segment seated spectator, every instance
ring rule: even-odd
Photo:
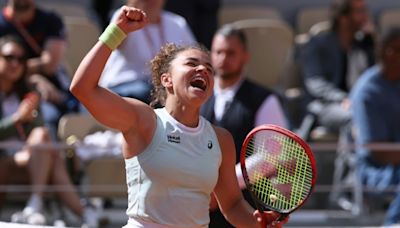
[[[61,64],[62,59],[66,48],[65,29],[62,19],[54,13],[37,8],[33,0],[8,0],[6,5],[0,14],[0,37],[9,34],[13,34],[21,38],[27,47],[28,51],[27,70],[29,77],[29,81],[34,84],[40,93],[43,100],[42,106],[45,123],[48,123],[53,136],[58,123],[59,118],[64,114],[70,111],[75,111],[79,104],[68,91],[70,81],[70,77],[66,74]]]
[[[355,137],[357,145],[363,145],[373,143],[400,143],[400,120],[399,122],[400,111],[400,26],[389,30],[383,34],[379,42],[379,47],[378,56],[380,59],[380,63],[371,68],[363,74],[352,90],[351,96],[353,120],[355,129]],[[400,194],[397,189],[400,184],[400,161],[399,150],[392,151],[372,150],[365,147],[358,147],[357,151],[359,174],[364,185],[378,190],[379,195],[386,190],[395,188],[394,197],[390,204],[384,221],[384,225],[390,227],[400,224]]]
[[[27,64],[26,52],[22,41],[16,37],[12,36],[5,36],[0,38],[0,102],[1,106],[0,113],[0,139],[2,143],[25,143],[28,147],[16,148],[3,148],[0,151],[0,157],[2,165],[0,167],[1,178],[0,183],[12,183],[15,170],[22,167],[28,169],[29,177],[29,181],[32,186],[32,193],[23,211],[13,214],[11,220],[13,222],[41,225],[45,224],[46,220],[42,213],[43,205],[43,195],[50,184],[58,186],[63,186],[63,191],[57,191],[62,200],[74,213],[83,218],[85,223],[92,225],[96,223],[96,215],[93,209],[89,208],[85,209],[80,203],[80,199],[69,177],[64,161],[58,152],[50,149],[44,149],[29,147],[52,142],[47,129],[43,124],[41,112],[39,108],[40,100],[39,94],[30,88],[27,82],[26,72],[28,67]]]
[[[288,125],[282,106],[278,97],[274,92],[255,83],[245,77],[244,68],[250,57],[247,49],[246,38],[244,32],[235,28],[228,24],[218,30],[213,39],[211,51],[211,58],[215,73],[214,93],[202,107],[201,114],[213,124],[226,128],[233,136],[236,149],[236,163],[239,162],[240,152],[241,146],[247,134],[256,126],[263,124],[275,124],[284,127]],[[210,227],[231,227],[219,211],[210,213]],[[249,195],[245,194],[245,198],[252,204]]]
[[[195,40],[184,18],[175,14],[163,10],[164,0],[156,0],[152,1],[144,0],[127,0],[127,5],[143,10],[148,15],[149,23],[145,28],[134,33],[128,34],[126,39],[122,43],[117,50],[113,52],[108,60],[100,81],[100,85],[109,88],[121,96],[132,97],[143,101],[147,103],[150,101],[151,81],[149,62],[154,55],[158,52],[161,46],[167,43],[186,44],[194,44]],[[119,11],[114,14],[112,21],[115,21]]]
[[[306,93],[310,102],[307,107],[308,111],[316,116],[316,124],[325,127],[329,132],[338,133],[341,127],[345,126],[350,123],[351,117],[348,95],[350,89],[361,73],[374,63],[373,44],[373,27],[365,0],[334,0],[331,9],[331,28],[312,37],[308,43],[302,48],[300,62],[303,72]],[[307,130],[299,129],[303,132],[308,132]]]

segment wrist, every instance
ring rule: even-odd
[[[115,50],[122,42],[126,37],[127,35],[119,26],[114,23],[110,23],[103,33],[101,35],[99,38],[100,42],[101,41],[112,50]]]
[[[12,118],[12,122],[16,125],[20,124],[22,121],[22,119],[20,115],[16,113],[14,114],[13,114],[11,118]]]

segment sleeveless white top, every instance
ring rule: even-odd
[[[199,124],[196,128],[187,127],[175,120],[164,108],[155,110],[157,117],[157,127],[151,143],[140,155],[125,160],[128,191],[128,205],[127,214],[131,219],[168,226],[181,228],[208,227],[209,219],[209,205],[210,195],[217,182],[219,169],[222,159],[222,155],[216,134],[210,123],[201,116]]]

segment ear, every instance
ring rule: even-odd
[[[163,87],[167,88],[171,88],[172,86],[172,78],[170,74],[168,73],[163,73],[160,77],[161,85],[162,83]]]

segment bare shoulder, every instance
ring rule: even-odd
[[[221,150],[223,155],[229,154],[230,156],[234,156],[236,151],[232,134],[227,130],[224,128],[217,126],[213,125],[214,130],[217,136]]]
[[[154,109],[146,104],[134,99],[124,98],[127,102],[131,104],[133,110],[131,118],[126,125],[126,129],[122,132],[124,136],[125,141],[124,150],[124,157],[127,158],[137,155],[143,151],[151,142],[155,133],[157,125],[157,118]]]
[[[132,115],[130,115],[131,119],[132,122],[136,124],[132,125],[131,129],[127,129],[128,131],[132,131],[132,130],[137,132],[139,131],[143,136],[147,133],[152,132],[156,127],[156,115],[153,108],[145,103],[142,102],[136,99],[128,98],[123,98],[130,104]]]
[[[217,135],[217,136],[220,141],[223,140],[228,140],[229,138],[233,139],[231,133],[226,129],[225,128],[214,125],[213,126],[214,130]]]

